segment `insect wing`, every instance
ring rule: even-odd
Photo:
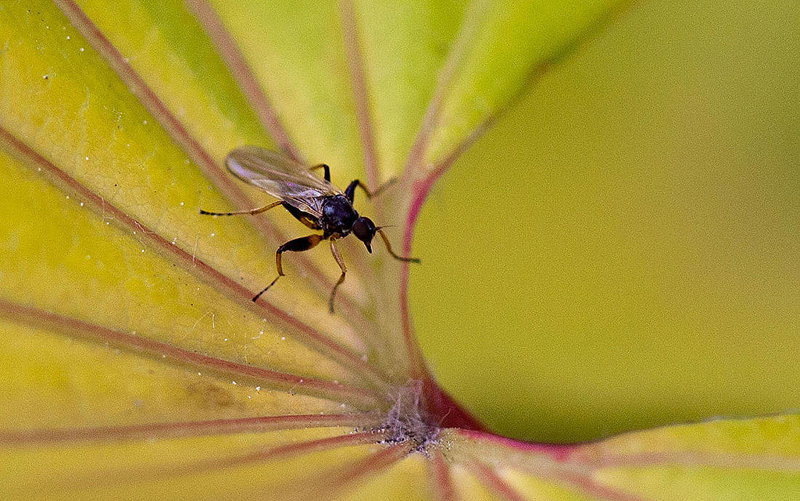
[[[321,197],[340,194],[342,193],[330,183],[310,172],[307,167],[276,152],[253,146],[245,146],[233,150],[226,158],[225,162],[228,170],[242,180],[291,205],[304,212],[321,218]]]

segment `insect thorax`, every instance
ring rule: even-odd
[[[336,195],[325,198],[322,204],[322,217],[320,221],[322,228],[327,235],[337,234],[344,236],[350,233],[353,224],[358,217],[358,213],[354,209],[349,199],[343,195]]]

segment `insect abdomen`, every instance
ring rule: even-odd
[[[289,204],[285,202],[281,203],[291,215],[310,228],[318,230],[322,228],[317,218],[309,214],[304,212]]]

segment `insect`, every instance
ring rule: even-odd
[[[254,302],[275,284],[280,277],[285,276],[282,267],[282,254],[287,251],[302,252],[311,249],[324,240],[330,240],[331,252],[342,273],[332,290],[329,300],[329,310],[333,314],[335,295],[338,287],[344,282],[347,270],[335,244],[336,240],[343,238],[352,233],[372,252],[371,242],[376,233],[380,235],[390,255],[399,261],[419,263],[420,259],[400,256],[393,251],[386,234],[368,218],[360,216],[353,206],[355,190],[359,186],[370,199],[377,194],[372,192],[358,179],[352,181],[343,192],[330,183],[330,167],[324,163],[309,168],[276,152],[254,146],[244,146],[234,150],[224,159],[228,170],[239,179],[264,191],[278,200],[260,208],[230,212],[212,212],[201,210],[199,214],[217,216],[261,213],[281,205],[294,217],[313,230],[321,230],[323,235],[313,234],[288,241],[279,247],[276,252],[277,277],[268,285],[252,298]],[[311,171],[323,168],[324,180],[315,175]]]

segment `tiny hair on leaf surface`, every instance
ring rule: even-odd
[[[0,174],[5,180],[0,198],[0,366],[2,370],[0,424],[0,492],[4,499],[60,498],[195,499],[284,498],[421,499],[659,499],[790,498],[800,484],[800,421],[796,415],[720,420],[631,432],[594,442],[559,445],[519,441],[494,434],[438,386],[416,340],[408,304],[409,256],[419,257],[411,247],[416,219],[434,184],[539,76],[626,11],[629,1],[480,0],[377,2],[362,0],[275,2],[212,0],[123,0],[113,5],[97,0],[13,0],[0,4]],[[244,212],[276,202],[257,187],[239,181],[225,169],[225,157],[245,146],[274,151],[297,166],[329,165],[332,186],[365,189],[349,201],[374,227],[350,225],[357,238],[336,238],[336,248],[286,253],[280,266],[286,276],[253,301],[275,273],[275,251],[310,230],[281,209],[221,218],[199,212]]]

